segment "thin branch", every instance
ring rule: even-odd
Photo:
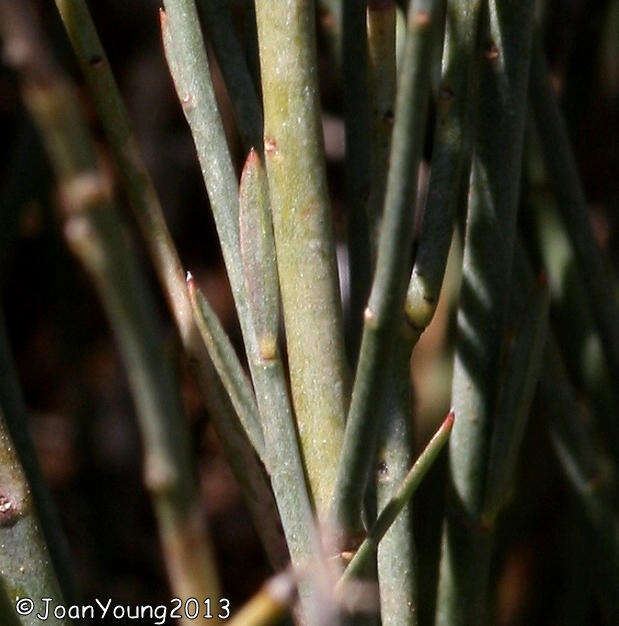
[[[359,576],[367,566],[370,558],[374,553],[385,535],[403,509],[412,497],[423,478],[448,440],[455,420],[451,412],[446,418],[409,471],[396,493],[385,506],[338,582],[337,588],[342,589],[346,583]]]
[[[227,87],[244,147],[247,152],[253,148],[262,153],[262,134],[263,122],[261,108],[251,75],[247,65],[244,52],[234,31],[229,0],[201,0],[199,5],[205,17],[205,24]]]
[[[364,314],[364,326],[362,342],[332,505],[333,519],[337,532],[345,535],[356,535],[361,529],[361,505],[369,474],[378,427],[378,405],[384,380],[384,371],[392,351],[399,323],[402,319],[412,240],[413,204],[416,192],[417,173],[424,137],[430,86],[430,62],[435,5],[431,2],[415,1],[409,9],[406,49],[399,81],[387,190],[379,243],[376,270],[369,302]]]
[[[257,152],[251,151],[248,157],[243,171],[239,193],[241,251],[249,309],[258,347],[254,365],[269,384],[258,392],[258,402],[263,419],[266,454],[266,461],[293,564],[298,568],[306,566],[317,558],[320,562],[321,548],[317,534],[301,456],[295,422],[292,412],[278,343],[279,293],[274,237],[270,211],[266,175]],[[300,595],[305,595],[305,586]]]

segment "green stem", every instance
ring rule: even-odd
[[[316,530],[299,445],[295,422],[292,412],[278,343],[279,293],[274,237],[270,211],[266,175],[257,152],[251,151],[244,167],[239,191],[241,252],[250,314],[259,349],[254,364],[269,385],[258,389],[257,397],[263,421],[266,453],[266,461],[293,564],[299,569],[320,557],[321,549]]]
[[[8,600],[13,603],[22,598],[31,598],[35,603],[35,612],[28,616],[20,617],[18,623],[26,626],[34,626],[39,623],[36,613],[44,608],[40,604],[41,598],[53,598],[54,603],[62,604],[62,597],[39,520],[35,511],[30,489],[10,435],[5,416],[4,406],[0,410],[0,542],[2,546],[0,553],[0,585],[5,589]],[[50,623],[56,625],[66,625],[69,621],[51,616]],[[5,609],[16,619],[12,607]]]
[[[306,0],[257,0],[256,5],[265,123],[265,158],[273,220],[293,397],[304,462],[312,497],[319,515],[325,514],[331,496],[342,442],[348,392],[348,383],[333,231],[327,187],[319,103],[314,14],[314,3]]]
[[[190,460],[188,430],[170,366],[165,357],[158,324],[153,312],[156,308],[141,274],[136,255],[109,200],[106,182],[98,169],[94,147],[73,89],[44,47],[40,33],[27,23],[11,30],[13,50],[27,50],[28,54],[22,59],[15,57],[11,60],[22,77],[24,101],[41,133],[59,183],[65,235],[69,245],[91,275],[108,314],[126,367],[143,438],[145,483],[150,493],[157,518],[168,572],[174,592],[184,599],[218,591],[218,582],[210,546],[205,530],[204,514]]]
[[[119,175],[144,238],[185,349],[187,353],[227,459],[241,488],[260,537],[273,564],[281,566],[287,561],[280,548],[281,540],[273,499],[264,473],[249,445],[237,417],[222,394],[219,381],[213,375],[207,351],[195,323],[181,263],[165,221],[159,199],[136,142],[122,98],[84,0],[57,0],[57,5],[68,35],[82,69],[98,115],[101,120],[118,169]]]
[[[3,408],[8,431],[16,450],[31,490],[35,509],[40,519],[42,529],[65,600],[72,601],[76,596],[76,584],[66,538],[63,532],[59,517],[48,489],[44,481],[28,427],[28,417],[9,346],[4,320],[0,320],[0,404]]]
[[[205,17],[205,22],[215,54],[230,96],[241,138],[246,151],[254,148],[262,153],[262,129],[263,125],[262,112],[249,69],[246,62],[245,54],[235,33],[229,4],[229,0],[201,0],[200,7]]]
[[[510,280],[516,225],[533,20],[533,2],[511,3],[504,0],[491,0],[488,9],[488,24],[484,39],[483,61],[480,75],[478,123],[465,237],[463,275],[458,313],[458,331],[452,389],[452,406],[458,417],[450,443],[450,483],[439,586],[437,624],[453,626],[484,623],[487,606],[486,598],[492,545],[492,532],[483,516],[485,491],[500,381],[501,355],[509,294],[507,287]]]
[[[334,522],[345,543],[347,534],[353,536],[361,530],[361,506],[369,474],[378,427],[378,406],[384,381],[384,370],[389,360],[403,313],[412,237],[413,215],[411,208],[416,195],[417,173],[424,137],[430,85],[430,56],[432,48],[432,30],[435,7],[432,2],[415,1],[409,10],[407,39],[397,96],[395,120],[386,196],[379,243],[376,270],[368,305],[365,311],[362,342],[332,505]]]
[[[378,227],[383,206],[386,187],[396,86],[396,7],[394,1],[369,1],[367,19],[372,150],[371,159],[371,189],[368,201],[368,211],[371,227],[374,259],[376,255]],[[389,364],[387,377],[391,382],[384,392],[382,426],[379,436],[376,464],[376,498],[379,512],[387,504],[406,475],[413,461],[412,406],[410,371],[411,345],[409,339],[410,329],[404,325]],[[412,518],[412,503],[409,502],[386,534],[377,551],[377,563],[380,592],[381,620],[384,626],[400,624],[416,624],[416,587],[417,567]]]
[[[413,462],[412,403],[412,394],[410,374],[410,364],[412,331],[407,324],[402,331],[388,367],[388,377],[391,382],[385,394],[383,423],[379,437],[376,471],[378,511],[382,511],[404,480]],[[417,553],[413,528],[413,506],[411,500],[404,508],[379,544],[377,554],[382,625],[387,626],[409,625],[417,625]]]
[[[554,95],[546,62],[541,43],[537,37],[534,46],[534,59],[531,70],[530,100],[535,115],[546,167],[553,184],[561,215],[572,244],[589,297],[592,313],[599,332],[611,375],[614,380],[619,379],[619,307],[615,280],[595,239],[587,209],[586,199],[563,119]]]
[[[390,147],[393,124],[396,87],[396,2],[370,0],[368,4],[367,17],[368,61],[368,78],[370,103],[371,151],[370,159],[371,185],[367,210],[369,218],[370,237],[373,257],[375,260],[378,241],[380,219],[384,203],[387,179]]]
[[[353,580],[361,574],[367,566],[371,557],[375,552],[381,541],[412,497],[423,478],[448,440],[455,420],[451,412],[446,418],[409,471],[396,492],[383,509],[338,582],[337,589],[342,589],[345,584]]]
[[[442,72],[438,95],[430,177],[427,196],[413,270],[406,299],[406,315],[419,336],[430,323],[436,310],[442,285],[452,236],[455,217],[458,209],[463,183],[468,187],[477,89],[478,60],[477,47],[479,25],[483,2],[472,3],[467,0],[456,0],[448,3]]]

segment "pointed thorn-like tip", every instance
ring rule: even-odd
[[[162,29],[167,25],[167,16],[165,11],[163,7],[159,7],[159,15],[160,25]]]
[[[241,175],[240,189],[244,189],[248,183],[248,177],[252,175],[255,171],[261,167],[261,159],[259,153],[253,146],[249,152],[244,164]]]
[[[452,409],[445,418],[441,427],[444,429],[451,429],[455,420],[455,413]]]
[[[193,297],[196,288],[195,281],[194,277],[191,272],[188,271],[186,275],[186,283],[191,297]]]

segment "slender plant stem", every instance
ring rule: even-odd
[[[196,286],[192,275],[188,273],[187,280],[188,288],[194,311],[196,322],[214,365],[235,409],[244,427],[250,442],[264,463],[265,460],[264,437],[257,406],[251,385],[247,378],[242,366],[230,341],[212,308],[200,290]]]
[[[375,260],[378,242],[379,224],[385,197],[391,140],[394,117],[394,109],[396,88],[396,5],[394,1],[369,0],[367,14],[368,65],[368,78],[370,106],[371,151],[370,158],[371,186],[367,206],[372,254]]]
[[[135,253],[108,198],[107,184],[98,169],[94,148],[74,91],[45,48],[39,32],[27,21],[20,27],[14,23],[11,30],[12,50],[27,50],[21,58],[17,52],[11,61],[21,76],[24,101],[40,131],[59,183],[65,235],[69,245],[91,275],[102,299],[117,339],[128,374],[143,437],[145,456],[144,468],[145,482],[152,498],[172,588],[182,599],[218,592],[217,575],[206,531],[204,513],[190,461],[188,435],[182,408],[170,367],[165,357],[156,318],[153,314],[155,307],[140,271]]]
[[[458,417],[450,443],[450,484],[439,585],[437,624],[453,626],[484,623],[487,606],[486,599],[492,542],[492,532],[483,516],[485,492],[500,382],[501,357],[509,294],[505,286],[510,280],[516,225],[533,20],[533,2],[511,3],[501,0],[491,0],[488,6],[488,25],[484,37],[483,61],[480,76],[478,123],[465,237],[463,276],[458,313],[458,331],[452,389],[452,406]]]
[[[413,462],[412,403],[412,393],[410,373],[410,361],[413,332],[404,321],[403,328],[388,367],[389,388],[385,390],[384,411],[378,445],[377,458],[376,490],[378,511],[382,511],[389,502],[406,476]],[[378,546],[377,556],[381,611],[382,626],[417,625],[417,555],[413,526],[413,506],[411,500],[406,505]]]
[[[614,380],[619,379],[619,307],[615,280],[595,239],[590,221],[584,192],[563,119],[553,91],[547,66],[540,39],[536,36],[534,44],[534,58],[531,71],[530,99],[535,116],[546,167],[557,197],[560,212],[572,244],[589,297],[592,313],[599,332],[611,375]]]
[[[231,100],[240,134],[246,151],[255,149],[262,153],[262,131],[263,123],[260,105],[249,69],[247,65],[244,52],[235,33],[229,4],[229,0],[201,0],[199,5],[205,17],[205,24],[227,87]]]
[[[371,159],[371,189],[368,201],[368,211],[371,228],[374,259],[376,255],[378,227],[383,206],[387,177],[396,86],[396,10],[394,2],[369,1],[367,19],[369,70],[368,74],[370,103],[372,148]],[[412,405],[410,371],[410,329],[403,323],[399,338],[388,366],[388,379],[390,383],[384,391],[382,425],[379,435],[376,464],[376,497],[379,512],[387,504],[406,475],[413,462]],[[417,563],[412,520],[412,503],[409,502],[386,534],[377,551],[377,563],[380,594],[381,618],[383,626],[399,624],[415,624],[417,603],[416,590]]]
[[[409,471],[396,492],[383,509],[338,582],[338,588],[342,589],[345,584],[361,574],[368,565],[370,557],[375,552],[381,541],[412,497],[423,478],[448,440],[455,420],[451,412],[446,418]]]
[[[369,302],[364,314],[364,326],[361,349],[332,504],[333,520],[345,544],[347,534],[352,538],[361,531],[361,505],[368,479],[378,428],[378,406],[384,381],[385,368],[391,355],[398,326],[403,314],[411,248],[413,214],[411,207],[415,199],[418,167],[423,143],[429,97],[431,38],[435,6],[432,2],[414,1],[409,10],[406,48],[399,82],[387,189],[378,250],[376,270]]]
[[[294,405],[304,461],[312,498],[319,516],[325,513],[331,497],[342,441],[348,394],[348,376],[345,354],[333,230],[328,196],[319,106],[314,14],[314,3],[303,0],[257,0],[256,5],[265,123],[264,138],[265,156],[274,229]]]
[[[430,323],[436,310],[443,281],[455,218],[460,200],[462,185],[468,186],[477,90],[478,55],[476,55],[480,17],[484,3],[473,3],[466,0],[454,0],[447,3],[448,7],[442,65],[442,72],[437,101],[437,117],[433,142],[431,171],[426,201],[412,274],[408,288],[405,308],[408,319],[419,335]]]
[[[492,526],[496,517],[503,507],[510,491],[517,461],[534,394],[538,381],[546,343],[548,326],[549,296],[548,290],[544,277],[533,288],[530,295],[521,299],[526,308],[522,309],[513,304],[509,315],[516,320],[517,326],[506,357],[491,442],[484,499],[484,511],[483,516],[487,525]]]
[[[367,204],[370,190],[371,148],[370,116],[368,86],[368,55],[366,17],[366,0],[343,0],[343,35],[342,39],[343,81],[343,92],[346,154],[345,161],[349,273],[350,277],[350,292],[349,319],[347,324],[349,357],[352,363],[357,360],[363,320],[363,310],[367,301],[371,280],[371,259]]]
[[[13,603],[22,598],[29,598],[36,602],[36,611],[31,615],[19,618],[18,624],[33,626],[39,622],[34,613],[44,610],[39,604],[41,598],[48,597],[61,605],[62,596],[41,526],[35,510],[30,488],[12,440],[5,417],[4,407],[0,407],[0,542],[2,546],[0,553],[0,585],[5,589],[8,600]],[[50,623],[56,625],[68,625],[69,621],[51,616]],[[13,607],[7,606],[6,611],[15,619]]]
[[[187,353],[227,459],[239,484],[259,534],[273,566],[283,566],[287,558],[281,548],[281,534],[278,529],[275,506],[266,478],[243,432],[237,417],[230,407],[218,380],[213,375],[207,351],[195,323],[181,263],[165,221],[159,199],[136,142],[122,98],[84,0],[58,0],[57,5],[68,35],[86,79],[97,113],[100,118],[117,165],[119,174],[150,254],[184,347]]]
[[[76,599],[76,583],[70,557],[68,544],[62,528],[58,514],[43,478],[32,440],[29,433],[27,412],[14,366],[4,321],[0,318],[0,402],[10,437],[13,443],[32,493],[34,507],[38,515],[56,574],[65,600],[71,602]]]
[[[274,237],[270,211],[266,174],[257,151],[251,151],[244,166],[239,193],[241,251],[249,309],[258,347],[254,365],[269,384],[264,388],[258,388],[258,402],[263,419],[267,465],[293,563],[297,568],[306,567],[311,561],[320,560],[321,546],[315,528],[313,514],[305,477],[294,418],[291,409],[278,343],[279,293]],[[304,585],[300,596],[307,595]]]

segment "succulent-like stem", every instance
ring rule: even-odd
[[[343,82],[343,95],[345,126],[345,143],[346,147],[345,170],[347,214],[347,234],[350,286],[350,297],[347,328],[349,358],[354,364],[358,354],[363,318],[363,311],[368,298],[371,279],[371,259],[367,204],[370,189],[371,159],[371,150],[370,116],[368,86],[368,56],[366,18],[366,0],[343,0],[343,34],[342,38]]]
[[[353,536],[361,530],[361,505],[369,475],[378,428],[379,403],[384,382],[385,369],[391,355],[403,313],[412,239],[413,215],[411,208],[414,202],[417,184],[417,172],[424,138],[430,83],[430,58],[435,7],[433,2],[414,1],[409,10],[406,49],[399,81],[387,189],[378,250],[376,269],[369,302],[364,314],[364,327],[361,347],[333,500],[333,521],[346,542],[346,535]]]
[[[188,288],[194,311],[196,322],[214,365],[251,443],[261,460],[265,463],[264,435],[253,391],[234,349],[217,316],[201,291],[196,286],[192,275],[188,273],[187,280]]]
[[[509,295],[506,285],[510,279],[515,237],[532,32],[533,2],[509,3],[502,0],[492,0],[488,7],[488,31],[484,38],[483,60],[480,75],[479,110],[465,238],[463,276],[458,313],[458,331],[452,389],[452,406],[458,417],[450,443],[450,483],[439,586],[437,624],[455,626],[483,623],[487,609],[486,594],[493,534],[483,518],[485,491],[500,381],[501,355]]]
[[[375,552],[381,541],[412,497],[423,478],[448,440],[455,420],[454,414],[450,413],[445,419],[437,431],[413,465],[395,493],[383,509],[338,582],[338,588],[342,588],[345,584],[361,574],[367,566],[371,555]]]
[[[206,531],[206,522],[189,454],[188,430],[171,368],[165,356],[157,321],[153,313],[155,307],[135,255],[118,216],[109,201],[106,181],[98,169],[93,144],[76,96],[70,84],[53,62],[32,22],[27,20],[20,24],[12,24],[9,49],[14,51],[11,60],[21,77],[24,101],[40,132],[58,180],[65,235],[69,245],[91,275],[108,314],[126,367],[142,434],[145,456],[144,468],[145,482],[152,498],[172,588],[182,599],[218,592],[217,575]]]
[[[263,421],[266,453],[266,461],[293,564],[297,567],[303,567],[320,558],[321,549],[316,530],[300,450],[296,427],[291,408],[278,342],[279,294],[274,237],[270,211],[266,175],[258,153],[253,150],[248,156],[242,175],[239,193],[241,250],[249,310],[252,319],[258,350],[253,366],[261,371],[263,376],[270,384],[265,388],[257,388],[257,398]]]
[[[563,119],[553,91],[547,66],[540,39],[536,36],[534,44],[534,58],[531,68],[530,100],[535,115],[546,167],[557,198],[560,212],[573,247],[590,301],[591,310],[602,341],[602,346],[613,380],[619,379],[619,307],[616,282],[595,239],[590,221],[584,192]]]
[[[479,60],[477,53],[478,30],[483,3],[464,0],[448,1],[448,14],[446,22],[442,66],[442,72],[437,101],[437,117],[433,141],[431,173],[413,270],[406,298],[406,315],[419,336],[430,323],[436,310],[443,281],[456,213],[458,208],[463,183],[468,187],[477,91],[477,76]]]
[[[263,122],[261,108],[251,75],[245,59],[244,52],[235,32],[228,0],[200,0],[200,7],[205,19],[205,24],[231,100],[241,138],[246,151],[255,148],[262,153],[262,132]]]
[[[324,514],[331,497],[343,435],[348,393],[348,376],[345,353],[334,241],[326,178],[322,132],[320,120],[314,14],[314,3],[303,0],[257,0],[256,5],[265,123],[264,135],[265,157],[274,229],[294,405],[299,430],[302,452],[312,498],[320,517]]]
[[[177,252],[165,221],[157,193],[145,165],[131,127],[125,106],[89,12],[84,0],[58,0],[57,5],[70,40],[76,54],[117,165],[120,178],[145,241],[181,338],[228,461],[240,486],[258,532],[273,565],[284,566],[286,558],[281,549],[281,534],[278,529],[274,502],[264,473],[251,448],[217,378],[213,375],[208,353],[196,326],[185,282],[185,275]]]

